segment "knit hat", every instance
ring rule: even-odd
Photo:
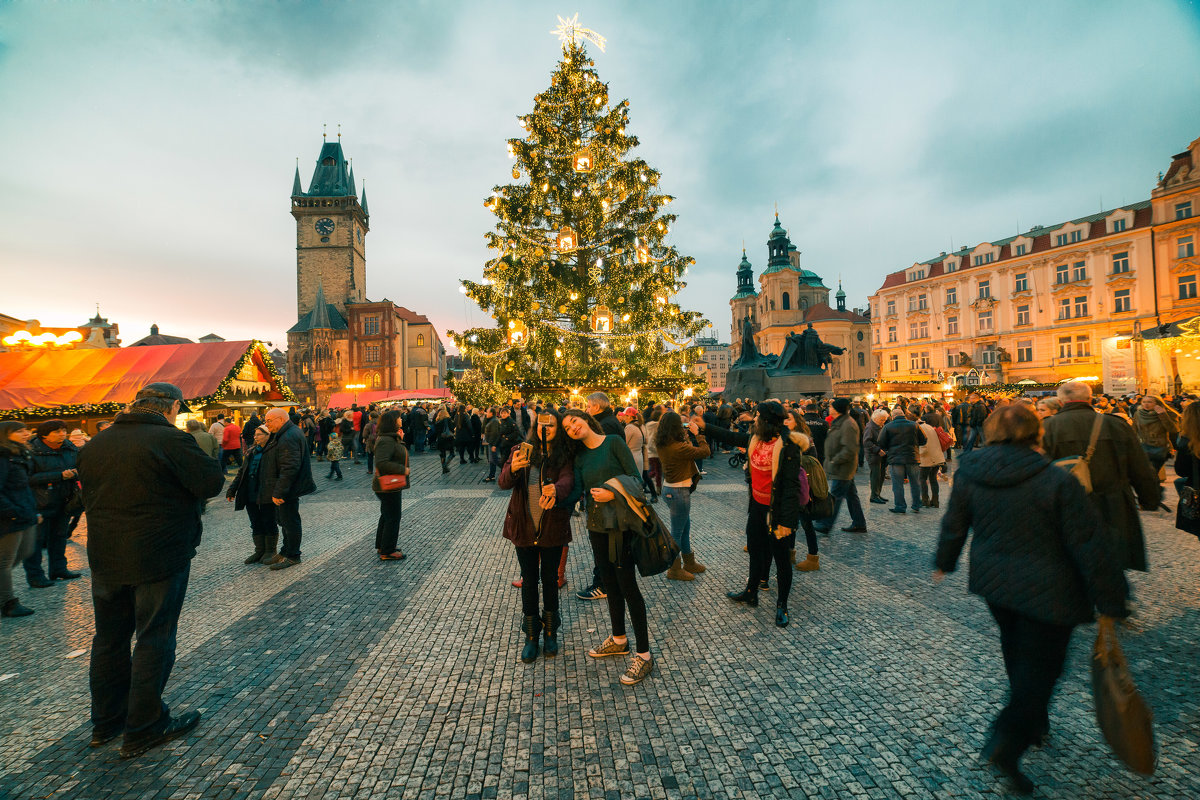
[[[851,404],[849,398],[839,397],[833,400],[831,405],[836,412],[840,415],[845,415],[848,411]]]
[[[762,402],[757,405],[757,411],[761,419],[767,422],[778,425],[783,424],[786,417],[786,413],[783,406],[779,402],[771,400]]]

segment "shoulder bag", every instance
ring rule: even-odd
[[[1094,453],[1103,421],[1103,415],[1097,412],[1093,424],[1088,446],[1084,454],[1064,457],[1054,460],[1052,464],[1066,471],[1077,479],[1086,493],[1090,494],[1093,489],[1091,480],[1089,463]]]
[[[375,476],[380,486],[379,491],[385,493],[406,490],[410,485],[409,476],[408,453],[405,449],[405,472],[402,474],[380,474],[378,467],[375,470]]]
[[[1200,493],[1196,488],[1200,474],[1200,462],[1189,451],[1188,456],[1192,458],[1191,476],[1186,483],[1179,486],[1179,500],[1176,510],[1175,527],[1200,538]],[[1191,445],[1184,443],[1180,450]]]
[[[1132,770],[1143,775],[1153,775],[1156,765],[1156,751],[1153,728],[1153,715],[1134,683],[1117,637],[1113,618],[1101,617],[1097,627],[1097,637],[1093,648],[1092,680],[1097,722],[1106,740],[1123,763]]]

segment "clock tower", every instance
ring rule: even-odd
[[[365,238],[369,228],[369,213],[364,189],[360,200],[352,167],[344,156],[339,135],[338,141],[323,143],[308,190],[303,191],[297,166],[291,197],[291,212],[296,221],[297,263],[297,317],[302,318],[314,310],[318,288],[322,288],[327,301],[344,316],[348,316],[347,305],[365,301]]]

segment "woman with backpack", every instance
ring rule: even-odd
[[[799,523],[802,507],[810,501],[806,472],[802,468],[803,446],[809,440],[803,434],[789,430],[785,424],[787,413],[778,401],[766,401],[758,404],[751,434],[744,434],[705,424],[701,417],[694,420],[715,441],[747,448],[750,491],[746,532],[750,564],[746,588],[740,592],[729,592],[727,596],[733,601],[756,607],[761,577],[767,570],[767,562],[773,558],[777,567],[779,587],[776,609],[776,625],[783,628],[790,623],[787,605],[792,581],[792,570],[787,542]]]
[[[697,462],[711,455],[710,447],[694,421],[684,428],[680,415],[672,410],[661,415],[655,433],[655,445],[664,474],[663,496],[670,510],[670,522],[672,535],[682,552],[667,571],[667,578],[671,580],[692,581],[696,575],[705,571],[706,567],[696,560],[690,539],[690,516],[692,485],[693,478],[698,474]],[[697,444],[693,445],[686,434],[689,430],[697,439]]]
[[[608,602],[612,632],[603,643],[589,651],[588,655],[596,659],[629,655],[625,624],[626,607],[634,629],[636,651],[620,680],[623,685],[635,685],[649,676],[653,669],[649,641],[646,605],[637,583],[637,571],[632,552],[632,536],[624,536],[614,559],[610,551],[609,533],[601,529],[593,529],[589,523],[589,540]],[[640,478],[631,453],[622,436],[606,435],[594,416],[572,408],[563,415],[563,431],[579,444],[575,463],[582,496],[586,498],[589,522],[601,518],[596,505],[616,501],[614,490],[605,486],[605,482],[620,475]]]

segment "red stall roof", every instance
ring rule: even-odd
[[[55,408],[85,404],[126,403],[132,401],[139,387],[152,382],[169,382],[179,387],[187,400],[212,396],[248,352],[262,347],[252,340],[123,348],[35,351],[0,353],[0,409]],[[261,353],[255,353],[255,361],[266,372]]]
[[[423,400],[448,400],[453,398],[449,388],[438,388],[423,390],[394,390],[346,391],[335,393],[328,400],[326,407],[332,409],[346,409],[356,402],[361,406],[388,401]]]

